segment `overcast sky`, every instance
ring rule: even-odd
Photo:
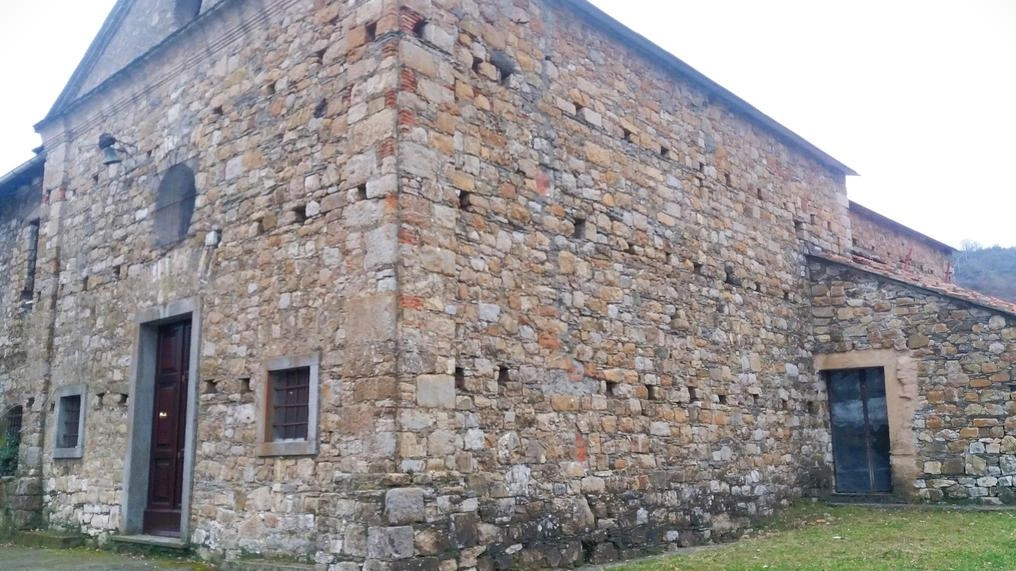
[[[603,9],[862,174],[848,179],[850,198],[955,247],[967,238],[986,245],[1016,246],[1016,230],[1010,220],[1016,213],[1016,184],[1007,172],[1016,162],[1016,1],[1008,0],[668,0],[592,0]],[[0,76],[5,79],[0,95],[0,172],[6,172],[31,156],[30,149],[40,143],[31,126],[44,115],[75,68],[114,0],[0,0]]]

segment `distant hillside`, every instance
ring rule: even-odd
[[[959,285],[1001,298],[1016,302],[1016,247],[1008,248],[997,247],[984,248],[971,244],[964,244],[964,249],[955,254],[955,282]]]

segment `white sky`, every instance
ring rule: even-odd
[[[1016,207],[1016,183],[1007,175],[1016,158],[1016,1],[1002,0],[593,0],[598,6],[862,174],[847,180],[850,198],[933,237],[958,247],[965,238],[987,245],[1016,246],[1016,231],[1009,223]],[[5,79],[0,95],[0,174],[31,157],[30,149],[41,143],[31,126],[42,118],[71,74],[114,0],[0,0],[0,76]]]

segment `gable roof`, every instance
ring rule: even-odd
[[[808,254],[810,258],[846,267],[940,295],[984,308],[1004,313],[1016,317],[1016,303],[953,284],[925,274],[893,268],[866,257],[860,256],[847,257],[827,252]]]
[[[738,114],[761,127],[787,144],[801,151],[828,168],[845,176],[857,176],[856,172],[703,74],[672,54],[613,18],[586,0],[549,0],[553,3],[566,7],[584,19],[588,23],[612,36],[666,70],[694,84],[716,99],[723,102]]]
[[[39,123],[44,123],[60,115],[78,96],[88,76],[111,41],[128,13],[135,0],[118,0],[109,14],[62,91],[48,113]]]

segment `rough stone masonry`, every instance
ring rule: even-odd
[[[179,437],[178,539],[208,559],[293,558],[330,570],[481,570],[561,567],[725,539],[796,498],[835,491],[824,364],[870,350],[899,376],[887,380],[892,395],[894,495],[908,499],[1012,498],[1015,424],[1010,423],[1014,309],[951,287],[934,287],[857,260],[844,181],[851,170],[582,0],[217,0],[121,0],[53,110],[37,127],[44,140],[45,176],[26,207],[10,215],[4,193],[0,263],[27,272],[21,238],[35,222],[38,241],[30,307],[4,282],[0,335],[2,403],[25,412],[17,480],[38,489],[36,515],[50,528],[82,533],[101,545],[120,535],[144,534],[157,472],[153,440],[156,333],[165,323],[191,323]],[[270,441],[278,369],[308,371],[306,435],[295,442]],[[80,436],[65,405],[78,395],[85,408]],[[95,145],[104,132],[116,140],[107,150]]]

